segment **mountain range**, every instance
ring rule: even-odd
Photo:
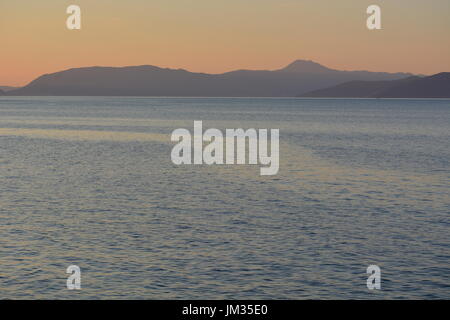
[[[347,82],[323,89],[316,90],[299,95],[300,97],[343,98],[450,98],[450,72],[444,72],[426,77],[421,77],[413,76],[398,80],[382,81],[355,81]]]
[[[385,98],[450,98],[450,73],[445,72],[430,76],[419,76],[408,73],[395,73],[360,71],[345,71],[332,69],[312,61],[297,60],[283,68],[275,70],[238,70],[220,74],[195,73],[180,69],[162,68],[150,65],[121,67],[91,67],[70,69],[55,73],[42,75],[22,88],[0,86],[0,95],[27,96],[194,96],[217,97],[296,97]]]
[[[316,90],[334,86],[351,81],[384,81],[397,80],[413,76],[408,73],[394,73],[359,71],[344,71],[328,68],[313,61],[297,60],[285,67],[277,70],[239,70],[218,74],[197,73],[179,69],[162,68],[150,65],[121,67],[95,67],[77,68],[40,76],[24,87],[8,91],[2,94],[18,96],[42,96],[46,95],[55,96],[193,96],[254,97],[294,97]]]

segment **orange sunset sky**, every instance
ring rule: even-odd
[[[70,68],[99,65],[104,66],[117,66],[151,64],[162,67],[181,68],[198,72],[219,73],[236,69],[278,69],[297,59],[313,60],[332,68],[350,70],[365,70],[430,74],[450,70],[450,0],[444,0],[248,0],[22,0],[0,0],[0,85],[22,86],[40,75]],[[366,8],[373,3],[382,8],[382,30],[369,31],[366,27]],[[82,30],[68,30],[66,26],[66,8],[72,4],[80,5],[82,12]]]

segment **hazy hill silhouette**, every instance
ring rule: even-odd
[[[409,77],[404,79],[388,81],[351,81],[328,88],[317,90],[299,95],[302,97],[311,97],[362,98],[450,98],[450,72],[446,72],[426,77]]]
[[[181,69],[170,69],[153,66],[107,67],[92,67],[71,69],[41,76],[22,88],[7,92],[8,95],[35,95],[110,96],[221,96],[276,97],[292,97],[299,94],[353,80],[371,80],[375,81],[400,79],[412,75],[404,73],[391,73],[360,71],[342,71],[330,69],[312,61],[298,60],[279,70],[240,70],[219,74],[194,73]]]
[[[17,89],[17,87],[5,86],[0,86],[0,90],[5,92],[10,91],[16,89]]]

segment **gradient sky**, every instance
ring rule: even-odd
[[[117,66],[149,64],[163,67],[180,68],[198,72],[218,73],[238,69],[278,69],[297,59],[309,59],[335,69],[407,72],[430,74],[450,70],[450,0],[442,0],[211,0],[0,0],[0,85],[24,85],[40,75],[74,67],[93,66]],[[382,31],[369,31],[366,27],[366,8],[371,4],[378,4],[382,9]],[[80,5],[82,12],[82,31],[71,31],[66,28],[66,8],[72,4]]]

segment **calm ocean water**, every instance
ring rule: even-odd
[[[1,97],[0,105],[0,298],[82,298],[209,299],[230,298],[234,299],[377,298],[450,298],[450,100],[344,100],[199,98]],[[280,128],[280,170],[277,176],[259,176],[259,166],[176,166],[172,164],[170,134],[176,128],[193,129],[193,120],[203,120],[203,128]],[[369,291],[366,286],[366,267],[371,264],[380,265],[382,274],[382,291]],[[72,264],[80,265],[82,291],[66,290],[66,268]]]

